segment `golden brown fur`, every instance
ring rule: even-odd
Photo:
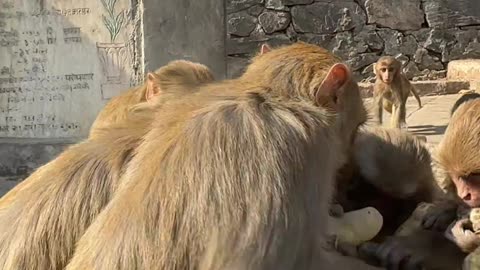
[[[383,215],[384,225],[375,240],[381,240],[386,236],[391,235],[411,214],[419,202],[431,202],[439,191],[435,183],[432,169],[430,165],[431,161],[431,156],[423,141],[415,136],[399,129],[378,127],[361,129],[355,139],[350,161],[342,169],[337,177],[337,200],[344,208],[346,212],[367,207],[374,207]]]
[[[421,101],[415,89],[401,71],[401,63],[393,57],[389,56],[385,56],[380,58],[374,66],[374,71],[376,75],[376,80],[374,86],[374,103],[375,109],[374,111],[379,124],[382,124],[382,114],[384,109],[392,114],[391,119],[391,127],[394,128],[406,127],[406,102],[411,91],[418,102],[418,106],[421,107]]]
[[[450,123],[446,130],[443,138],[437,149],[437,155],[438,161],[447,171],[449,173],[457,175],[467,175],[478,172],[480,171],[480,158],[478,158],[478,149],[480,149],[480,141],[477,136],[480,132],[480,100],[473,99],[461,105],[452,116]]]
[[[176,86],[180,81],[182,85],[191,87],[199,83],[208,83],[214,81],[214,77],[209,68],[201,64],[183,60],[175,60],[160,68],[153,73],[149,74],[155,82],[152,82],[156,89],[148,89],[149,80],[148,75],[145,84],[128,90],[124,93],[111,99],[99,113],[91,128],[89,138],[97,136],[98,130],[116,123],[124,121],[129,113],[133,106],[147,101],[148,97],[156,95],[164,89],[169,89]],[[155,93],[148,93],[150,91]]]
[[[109,201],[119,185],[119,181],[126,165],[135,154],[135,150],[150,127],[153,112],[146,102],[141,109],[122,116],[122,120],[98,128],[94,137],[69,148],[58,157],[40,168],[0,200],[0,269],[11,270],[63,270],[73,253],[76,242],[91,223]],[[162,104],[170,100],[180,99],[194,89],[190,88],[193,82],[192,78],[186,78],[183,82],[180,76],[161,77],[176,69],[180,69],[177,74],[187,74],[196,65],[179,67],[175,64],[163,67],[157,75],[158,81],[152,85],[162,85],[162,93],[155,103]],[[200,76],[197,84],[210,82],[210,79],[202,82],[205,78]],[[174,79],[178,84],[171,84]],[[171,83],[168,87],[163,83]],[[110,113],[118,113],[113,109]],[[185,89],[182,83],[188,85]]]
[[[419,195],[423,201],[431,201],[436,192],[432,168],[431,167],[431,156],[423,141],[411,134],[402,130],[377,127],[368,129],[359,133],[354,144],[354,156],[355,162],[359,167],[360,173],[372,184],[387,194],[400,198],[407,198]]]
[[[339,166],[358,125],[365,120],[365,113],[356,83],[351,80],[337,58],[317,46],[299,43],[270,51],[255,58],[245,73],[239,79],[221,82],[202,87],[195,97],[167,104],[158,110],[153,128],[139,148],[124,177],[128,182],[120,188],[115,197],[81,239],[74,257],[66,269],[203,269],[331,269],[323,250],[328,205],[334,173]]]
[[[477,154],[480,147],[480,99],[473,99],[462,104],[453,114],[443,138],[436,150],[433,165],[438,166],[436,176],[440,188],[457,198],[452,200],[451,196],[439,196],[430,210],[417,218],[421,223],[408,230],[411,234],[404,237],[393,238],[391,243],[385,243],[375,252],[378,256],[391,263],[399,263],[401,258],[398,258],[398,254],[410,254],[422,258],[427,269],[462,269],[462,261],[466,254],[462,250],[468,252],[474,250],[479,244],[478,236],[473,231],[472,223],[477,221],[472,219],[464,221],[464,215],[459,211],[461,206],[476,207],[469,204],[478,205],[478,195],[480,191],[478,185],[478,175],[480,164]],[[425,231],[421,227],[431,230],[436,230],[442,233]],[[459,187],[466,189],[466,193],[459,192]],[[462,197],[456,194],[466,194],[470,196]],[[403,248],[407,250],[402,252],[398,250]],[[438,257],[445,258],[439,262]],[[460,198],[464,200],[465,204],[461,203]],[[433,244],[436,249],[431,249]],[[384,250],[382,254],[378,250]]]

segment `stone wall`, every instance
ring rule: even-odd
[[[240,74],[247,63],[249,57],[257,52],[260,45],[265,42],[274,45],[286,44],[296,41],[303,41],[320,45],[331,50],[351,65],[358,79],[368,81],[373,78],[372,65],[381,55],[394,55],[404,64],[404,71],[410,79],[419,80],[433,79],[445,77],[447,63],[452,60],[470,58],[480,58],[480,0],[474,0],[263,0],[228,0],[227,32],[228,76],[234,77]]]

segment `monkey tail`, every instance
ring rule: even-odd
[[[418,103],[419,108],[423,107],[422,106],[421,100],[416,90],[412,85],[410,88],[411,91]]]

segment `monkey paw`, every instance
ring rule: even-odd
[[[420,270],[424,269],[424,264],[422,258],[416,256],[409,250],[401,245],[400,242],[395,240],[395,238],[390,238],[382,244],[377,244],[369,242],[364,244],[360,245],[359,250],[359,255],[369,261],[388,270]]]
[[[463,219],[453,223],[445,232],[445,236],[452,241],[463,251],[468,253],[472,252],[480,246],[480,237],[472,231],[470,230],[471,226],[471,223],[469,219]]]
[[[454,208],[452,209],[439,209],[430,213],[427,214],[423,217],[422,226],[424,229],[436,231],[441,232],[445,231],[454,220],[455,220],[456,216],[456,209]]]
[[[475,232],[479,232],[480,230],[480,208],[472,208],[470,212],[470,213],[469,217],[472,224],[473,231]]]

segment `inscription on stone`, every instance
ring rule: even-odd
[[[2,0],[0,7],[0,137],[49,138],[74,137],[82,137],[86,135],[96,115],[108,98],[127,89],[133,76],[130,44],[125,43],[133,28],[124,18],[129,10],[130,0],[90,0],[74,1],[52,0]]]

